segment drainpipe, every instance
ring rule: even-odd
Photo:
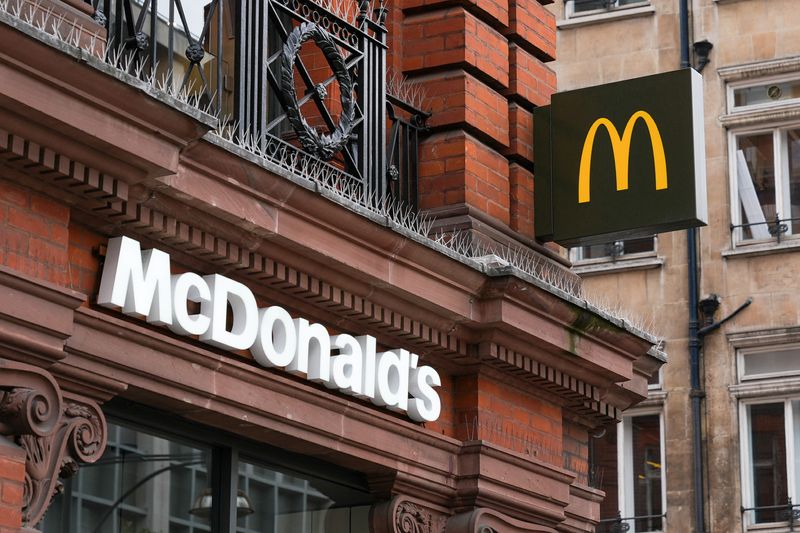
[[[690,380],[691,389],[690,394],[691,402],[693,457],[695,509],[694,515],[695,533],[705,533],[704,484],[703,475],[704,471],[702,443],[701,412],[701,403],[704,396],[700,381],[700,352],[701,340],[698,334],[698,279],[697,232],[696,228],[687,229],[688,275],[689,337]],[[680,68],[686,68],[690,66],[690,53],[688,0],[679,0],[680,54]]]

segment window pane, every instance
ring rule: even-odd
[[[66,482],[64,493],[56,498],[60,501],[48,511],[42,526],[43,533],[120,533],[148,531],[199,533],[209,531],[207,515],[189,513],[195,498],[207,489],[206,472],[210,465],[210,451],[205,449],[118,425],[108,423],[108,446],[102,458],[94,464],[83,465],[76,476]]]
[[[637,239],[629,239],[622,241],[623,249],[623,254],[629,254],[650,252],[654,252],[654,238],[651,236]]]
[[[577,259],[582,260],[605,258],[612,258],[627,255],[642,253],[655,252],[655,239],[652,235],[647,237],[630,239],[580,247],[578,252]]]
[[[634,508],[635,517],[643,517],[635,520],[635,531],[642,532],[661,531],[662,527],[662,474],[661,455],[660,418],[658,414],[639,416],[632,418],[632,442],[633,464]]]
[[[330,481],[276,471],[240,460],[238,484],[241,503],[238,510],[237,533],[358,533],[369,530],[369,508],[372,500],[367,493]]]
[[[743,377],[750,378],[766,375],[783,374],[791,374],[800,372],[800,347],[795,346],[777,349],[766,352],[745,353],[743,356]]]
[[[785,505],[788,499],[788,490],[786,474],[786,457],[784,407],[783,403],[748,405],[748,411],[751,434],[752,487],[755,523],[775,522],[782,521],[782,514],[786,509],[764,509],[772,506]]]
[[[736,107],[775,102],[792,99],[800,97],[800,80],[793,80],[784,82],[763,84],[758,86],[736,89],[734,91],[734,106]]]
[[[609,3],[613,3],[613,0],[574,0],[573,9],[575,13],[583,12],[588,11],[593,11],[602,9],[606,9]]]
[[[775,220],[776,210],[775,171],[772,132],[762,134],[744,135],[737,137],[737,171],[741,213],[741,223],[749,225],[743,228],[744,239],[755,239],[770,238],[769,225]]]

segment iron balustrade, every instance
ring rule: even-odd
[[[597,533],[624,533],[631,530],[631,526],[630,521],[636,524],[640,521],[646,520],[651,522],[657,520],[659,528],[655,529],[650,528],[642,529],[637,527],[635,531],[659,531],[663,529],[663,522],[666,518],[666,513],[649,515],[640,515],[628,517],[622,517],[619,511],[616,517],[603,519],[599,521],[600,527]]]
[[[780,218],[779,214],[776,214],[774,218],[770,221],[759,222],[740,224],[737,225],[731,224],[730,227],[732,234],[738,229],[745,229],[757,226],[767,226],[769,234],[776,239],[777,244],[781,243],[782,235],[789,233],[789,226],[787,222],[792,223],[796,221],[800,221],[800,217],[788,218]]]
[[[788,522],[790,532],[795,530],[795,522],[800,520],[800,504],[793,504],[790,497],[785,504],[765,506],[741,507],[741,511],[742,515],[751,510],[755,513],[772,512],[773,516],[777,520],[763,520],[758,523]]]
[[[418,207],[418,147],[420,134],[427,131],[426,121],[430,117],[430,113],[417,109],[413,105],[393,96],[387,96],[387,112],[391,127],[389,137],[387,179],[389,196],[409,206],[415,211]]]
[[[419,133],[425,130],[424,123],[428,115],[395,98],[387,98],[386,60],[387,40],[385,0],[354,0],[350,3],[326,0],[84,0],[95,9],[95,20],[106,27],[108,44],[120,66],[139,76],[164,80],[164,86],[190,94],[189,101],[219,117],[222,128],[232,128],[246,145],[275,158],[294,161],[288,166],[299,172],[312,165],[330,166],[350,177],[363,197],[381,198],[391,195],[415,206]]]

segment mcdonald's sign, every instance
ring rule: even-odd
[[[550,106],[537,108],[534,113],[535,181],[534,202],[537,239],[555,241],[566,246],[595,243],[705,225],[707,218],[705,183],[705,153],[703,129],[702,78],[692,68],[678,71],[554,94]]]

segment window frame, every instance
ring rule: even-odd
[[[789,81],[796,81],[800,82],[800,73],[796,72],[790,72],[772,76],[767,76],[730,82],[726,84],[726,107],[727,113],[733,114],[754,112],[777,109],[785,107],[794,107],[800,105],[800,97],[772,102],[764,102],[759,104],[755,104],[740,106],[735,106],[735,90],[781,83]]]
[[[612,263],[639,259],[652,258],[657,256],[658,236],[653,234],[653,250],[644,252],[624,253],[617,255],[609,255],[598,257],[583,259],[583,252],[584,246],[577,246],[570,248],[569,252],[570,260],[576,265],[586,265]],[[622,243],[626,240],[637,240],[645,237],[634,239],[619,239],[605,244],[612,245],[616,245]]]
[[[739,383],[761,380],[773,380],[796,376],[800,376],[800,367],[796,370],[792,371],[774,372],[746,376],[744,372],[744,360],[748,355],[761,353],[772,352],[778,349],[795,348],[800,348],[800,342],[791,342],[789,343],[745,348],[741,348],[736,351],[737,373],[737,379]]]
[[[310,456],[305,455],[199,424],[192,423],[178,416],[120,398],[116,398],[103,405],[103,411],[109,422],[130,429],[184,444],[201,446],[208,451],[210,467],[206,474],[213,495],[221,495],[221,499],[213,497],[207,525],[210,531],[220,533],[235,533],[243,528],[237,524],[236,505],[240,462],[252,464],[292,477],[305,478],[336,484],[349,491],[358,491],[364,493],[369,506],[379,501],[370,489],[365,474]],[[72,501],[63,501],[68,507]]]
[[[617,477],[618,489],[618,500],[622,521],[630,526],[629,533],[636,533],[636,519],[624,520],[635,516],[634,485],[632,478],[634,472],[633,463],[633,448],[632,419],[637,417],[657,415],[659,419],[659,440],[661,468],[661,492],[662,526],[661,530],[646,533],[659,533],[665,531],[667,518],[666,513],[666,481],[665,420],[663,406],[636,409],[623,413],[622,419],[617,425],[617,457],[618,473]],[[626,479],[630,474],[631,480]]]
[[[762,124],[751,127],[735,128],[729,129],[727,133],[730,200],[731,207],[730,211],[732,232],[731,236],[733,248],[770,243],[778,244],[780,241],[800,239],[800,221],[791,221],[791,198],[788,193],[790,185],[787,132],[793,129],[800,129],[800,123],[789,121],[780,121],[768,124]],[[789,210],[789,219],[780,219],[781,223],[788,226],[786,233],[779,235],[771,235],[767,238],[744,238],[741,201],[739,191],[737,162],[738,140],[741,137],[761,134],[772,134],[773,150],[772,154],[775,171],[774,179],[776,212],[781,216],[784,211]],[[768,228],[774,223],[774,219],[766,221]]]
[[[618,5],[619,0],[608,0],[609,2],[614,4],[614,6],[586,11],[574,12],[574,6],[575,0],[565,0],[565,19],[577,19],[583,17],[609,13],[622,12],[628,9],[646,7],[651,5],[651,0],[642,0],[621,6]]]
[[[755,495],[753,473],[751,430],[747,411],[749,406],[783,403],[784,407],[784,435],[786,454],[785,469],[788,497],[795,505],[799,503],[800,491],[797,487],[797,473],[792,466],[795,462],[795,454],[800,451],[795,449],[794,431],[800,431],[800,427],[795,429],[792,402],[800,402],[800,393],[788,393],[788,394],[754,398],[740,398],[739,405],[740,463],[742,502],[742,526],[746,530],[771,529],[784,526],[787,521],[755,523],[754,501]]]
[[[789,169],[787,131],[800,128],[800,97],[783,100],[739,106],[735,106],[735,94],[737,90],[793,81],[800,82],[800,61],[782,59],[722,68],[719,75],[725,83],[725,112],[719,120],[727,129],[728,165],[731,226],[731,250],[761,249],[786,248],[780,246],[782,240],[791,240],[795,244],[800,244],[800,220],[794,223],[796,233],[792,235],[791,207],[789,203],[787,216],[786,203],[792,201],[788,195],[789,181]],[[773,133],[773,162],[775,169],[776,210],[779,215],[789,218],[779,223],[790,226],[785,234],[771,235],[767,238],[744,238],[742,210],[738,184],[737,155],[738,138],[745,135],[754,135],[761,133]],[[774,219],[765,221],[769,227],[775,224]]]

